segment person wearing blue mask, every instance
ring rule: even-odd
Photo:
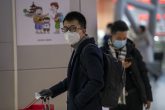
[[[127,33],[129,29],[127,25],[124,21],[120,20],[113,22],[113,24],[111,30],[111,36],[108,41],[102,48],[111,52],[112,56],[118,60],[122,65],[125,73],[124,80],[123,79],[125,87],[124,85],[123,91],[120,98],[119,99],[118,106],[116,107],[110,108],[110,110],[143,110],[143,105],[148,109],[150,108],[152,100],[153,100],[152,95],[151,86],[147,75],[148,71],[141,55],[141,54],[135,46],[135,45],[131,40],[127,38]]]

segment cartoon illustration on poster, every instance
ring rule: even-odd
[[[42,7],[36,7],[35,12],[33,16],[33,19],[35,26],[36,33],[43,33],[44,17],[48,16],[48,14],[45,14],[44,16]]]
[[[61,29],[63,25],[62,22],[64,18],[64,16],[68,13],[70,8],[69,9],[70,3],[69,5],[69,0],[16,0],[16,15],[17,35],[17,45],[33,45],[52,44],[65,44],[66,42],[63,36]]]
[[[51,6],[52,16],[51,16],[54,21],[55,25],[55,33],[59,33],[60,31],[60,26],[61,28],[60,24],[63,20],[63,14],[58,12],[59,6],[58,2],[53,2],[49,5]]]

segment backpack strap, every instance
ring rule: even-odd
[[[83,55],[85,54],[85,50],[90,47],[93,46],[97,47],[97,45],[92,43],[87,44],[85,47],[84,46],[80,52],[80,54],[79,58]],[[86,70],[86,69],[82,63],[81,61],[79,62],[81,67],[82,67],[85,72]]]
[[[85,50],[91,46],[93,46],[97,47],[97,45],[92,43],[87,44],[84,48],[83,47],[80,53],[84,54]]]

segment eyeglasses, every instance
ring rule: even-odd
[[[65,26],[62,28],[61,29],[63,33],[68,32],[66,31],[75,32],[79,29],[80,29],[82,28],[77,28],[77,27],[73,25],[69,27]]]

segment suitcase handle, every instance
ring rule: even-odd
[[[44,110],[50,110],[50,108],[49,97],[45,97],[47,98],[42,99],[42,102],[44,106]]]

